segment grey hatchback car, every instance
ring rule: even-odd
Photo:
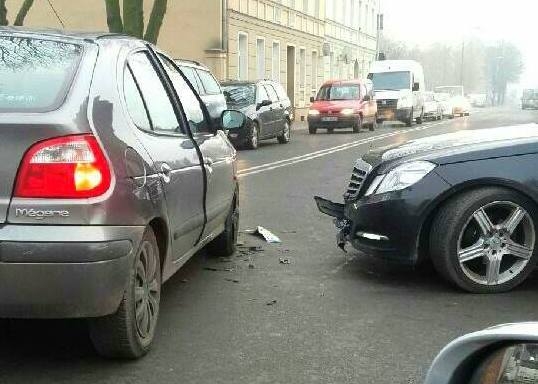
[[[214,128],[206,108],[187,79],[169,57],[144,41],[115,35],[74,34],[3,28],[0,32],[0,232],[0,318],[89,318],[90,335],[98,353],[108,357],[138,358],[148,351],[153,340],[159,312],[161,286],[196,252],[207,245],[210,253],[229,256],[235,249],[239,217],[235,151],[223,132]],[[223,111],[221,125],[227,129],[242,129],[247,119],[238,111]]]

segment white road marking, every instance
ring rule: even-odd
[[[351,142],[321,150],[290,158],[264,164],[244,169],[238,171],[238,177],[240,178],[276,169],[321,157],[369,143],[398,135],[425,130],[434,127],[443,123],[444,122],[438,122],[433,124],[383,134]]]

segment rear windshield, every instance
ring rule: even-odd
[[[10,36],[0,36],[0,112],[43,112],[53,110],[59,107],[64,100],[71,83],[82,53],[82,47],[76,44],[31,38]]]
[[[245,104],[254,104],[256,101],[256,86],[251,84],[247,85],[229,85],[223,87],[223,92],[226,99],[227,103],[240,105]]]

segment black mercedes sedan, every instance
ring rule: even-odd
[[[320,211],[336,218],[339,244],[343,249],[348,242],[355,248],[368,254],[408,264],[415,264],[428,257],[442,276],[463,290],[478,293],[496,293],[510,290],[526,279],[537,263],[536,230],[538,223],[538,124],[464,131],[418,139],[402,144],[375,149],[356,161],[343,204],[314,197]]]

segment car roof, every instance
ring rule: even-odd
[[[141,40],[131,36],[123,34],[114,33],[99,31],[94,32],[82,31],[69,31],[49,28],[37,29],[31,29],[26,27],[2,26],[0,29],[0,34],[13,34],[31,37],[52,38],[64,40],[78,40],[81,42],[97,42],[102,39],[133,40],[141,41]]]
[[[186,59],[178,58],[180,59],[174,59],[174,61],[177,65],[199,69],[201,69],[205,71],[210,71],[207,67],[199,62],[194,60]]]
[[[260,79],[258,80],[250,80],[252,81],[246,80],[227,80],[220,83],[223,85],[229,86],[238,85],[254,85],[268,83],[276,84],[277,82],[274,81],[269,79]]]

